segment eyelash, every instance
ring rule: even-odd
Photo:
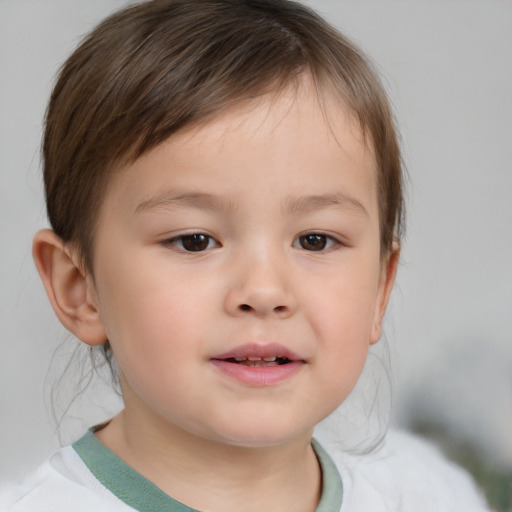
[[[221,245],[211,236],[201,232],[197,232],[179,236],[165,241],[165,244],[172,245],[182,251],[190,253],[193,252],[203,252]],[[316,232],[307,232],[298,236],[293,242],[292,246],[296,248],[303,249],[310,252],[323,252],[344,244],[332,236]],[[199,245],[196,250],[185,245],[190,243]],[[317,249],[313,245],[318,243]],[[304,246],[309,244],[310,248]]]
[[[300,235],[296,238],[293,243],[293,247],[301,248],[310,252],[324,252],[334,248],[337,246],[343,245],[340,241],[332,236],[319,232],[307,232]],[[321,245],[317,248],[312,248],[308,249],[303,245],[304,243],[309,244],[318,242],[319,240]],[[313,241],[313,238],[316,238],[316,242]]]
[[[211,249],[215,247],[219,247],[220,245],[214,238],[204,233],[198,232],[178,236],[169,240],[165,240],[165,244],[174,246],[180,250],[186,252],[192,253],[193,252],[202,252],[206,250]],[[197,250],[189,249],[183,244],[189,242],[206,242],[205,246],[200,245],[200,248]]]

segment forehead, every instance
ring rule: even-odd
[[[206,142],[213,144],[223,151],[223,146],[217,146],[224,141],[231,143],[230,137],[244,137],[255,144],[261,143],[266,134],[265,129],[277,133],[279,128],[285,126],[287,131],[293,130],[295,137],[305,136],[309,138],[310,132],[314,131],[319,135],[336,143],[342,150],[348,141],[360,144],[361,148],[372,152],[372,145],[367,145],[357,118],[337,94],[333,93],[326,87],[317,85],[310,76],[306,75],[284,88],[269,92],[248,100],[238,100],[211,118],[186,127],[168,139],[167,143],[186,147],[188,141],[192,145],[199,143],[201,138]]]
[[[288,196],[303,195],[306,188],[312,195],[327,193],[335,181],[342,190],[333,191],[344,193],[356,188],[366,209],[373,210],[376,197],[376,175],[374,157],[370,148],[365,142],[357,120],[339,99],[328,93],[319,94],[311,82],[303,80],[299,85],[236,104],[208,121],[184,128],[116,173],[106,194],[133,204],[150,203],[154,197],[174,191],[203,192],[228,195],[232,201],[240,200],[236,195],[267,194],[276,190],[286,191]]]

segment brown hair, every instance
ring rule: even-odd
[[[95,222],[111,173],[123,163],[135,159],[187,125],[205,120],[238,101],[283,88],[308,72],[320,90],[327,88],[337,93],[359,121],[362,129],[374,152],[378,174],[381,252],[387,255],[395,238],[400,237],[403,211],[401,159],[393,118],[385,92],[371,66],[354,46],[310,9],[294,1],[280,0],[153,0],[125,8],[103,21],[80,45],[63,66],[48,107],[43,145],[44,177],[48,216],[54,230],[64,241],[75,244],[87,268],[92,272]]]

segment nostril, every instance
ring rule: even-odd
[[[258,314],[271,314],[271,313],[280,315],[289,313],[289,308],[287,305],[283,305],[272,307],[267,307],[242,303],[237,306],[238,311],[247,312],[252,312]]]

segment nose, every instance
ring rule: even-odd
[[[257,256],[248,258],[241,255],[239,262],[233,262],[229,271],[231,277],[225,300],[225,309],[231,316],[240,316],[251,315],[258,317],[289,318],[297,311],[297,299],[292,290],[292,283],[289,266],[278,258],[260,254]]]

